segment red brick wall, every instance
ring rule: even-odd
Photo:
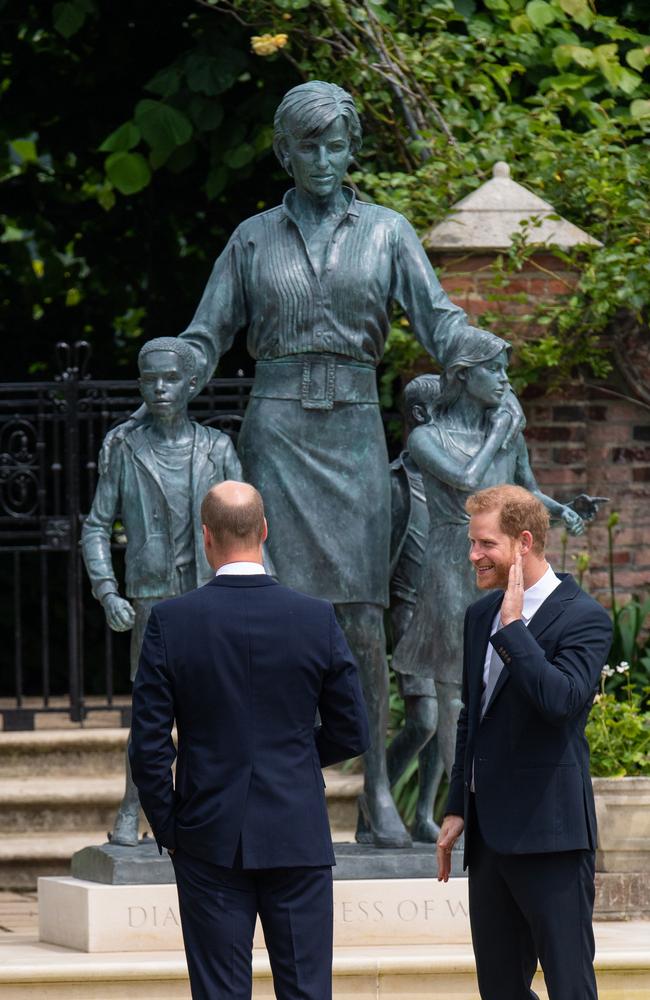
[[[620,514],[620,522],[616,529],[614,560],[616,589],[620,598],[650,589],[650,411],[633,401],[613,398],[598,390],[574,390],[564,396],[524,396],[523,402],[528,422],[526,433],[532,467],[542,490],[557,499],[566,501],[581,492],[609,497],[610,503],[605,505],[585,535],[568,539],[566,569],[574,572],[576,553],[587,551],[591,563],[583,581],[587,589],[605,604],[609,604],[607,518],[613,510]],[[561,560],[560,530],[553,529],[549,553],[558,567]]]
[[[615,374],[610,382],[595,390],[572,384],[563,394],[545,395],[540,387],[529,390],[522,399],[528,422],[526,436],[533,470],[543,491],[563,502],[582,492],[611,498],[583,537],[569,538],[565,555],[566,570],[574,571],[576,554],[587,551],[590,563],[582,584],[603,603],[609,604],[609,594],[606,522],[612,510],[620,514],[614,553],[616,590],[620,598],[650,589],[650,410],[633,399]],[[501,312],[509,321],[530,311],[533,300],[551,300],[569,292],[577,274],[562,269],[559,261],[550,255],[537,255],[502,289],[493,288],[493,255],[448,255],[431,258],[450,297],[475,319],[487,310]],[[562,568],[561,532],[557,527],[551,533],[549,553],[556,568]],[[522,326],[522,337],[535,331]],[[610,393],[619,393],[629,398],[620,398]]]
[[[576,272],[567,270],[558,259],[549,254],[536,254],[525,263],[522,270],[511,276],[505,284],[495,283],[495,254],[446,255],[432,256],[432,260],[443,286],[452,299],[476,320],[487,311],[502,315],[509,329],[516,329],[517,322],[521,322],[521,336],[531,335],[534,331],[529,322],[519,319],[531,311],[533,304],[540,300],[551,300],[570,293],[577,280]],[[492,327],[494,332],[500,333],[498,320]]]

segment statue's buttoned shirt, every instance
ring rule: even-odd
[[[313,265],[293,209],[294,191],[289,191],[281,205],[244,221],[236,230],[216,262],[194,318],[182,336],[193,344],[203,364],[202,382],[208,379],[222,353],[229,348],[237,331],[246,329],[248,351],[256,360],[268,360],[294,354],[331,353],[376,366],[381,359],[390,327],[391,302],[397,302],[409,316],[416,337],[435,358],[454,331],[467,326],[467,315],[447,298],[431,266],[415,231],[404,217],[388,208],[358,201],[351,190],[346,189],[347,209],[329,241],[322,271]]]

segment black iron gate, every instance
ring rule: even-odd
[[[129,721],[128,637],[109,631],[101,607],[92,597],[80,555],[80,529],[96,488],[98,451],[104,435],[136,409],[140,401],[136,381],[97,381],[86,375],[89,347],[84,343],[58,345],[61,373],[54,382],[0,383],[0,712],[5,730],[34,728],[35,719],[45,713],[63,713],[75,722],[83,722],[91,712],[116,710],[123,725]],[[237,436],[253,379],[213,379],[190,406],[194,418]],[[120,565],[123,545],[118,530],[113,538],[115,562]]]

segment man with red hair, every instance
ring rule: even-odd
[[[465,832],[465,865],[469,870],[470,917],[481,1000],[529,1000],[538,958],[544,974],[549,1000],[597,1000],[592,922],[596,823],[585,726],[611,642],[612,628],[609,615],[566,574],[556,575],[546,560],[544,549],[549,516],[541,501],[520,486],[504,485],[485,489],[468,498],[470,555],[479,589],[490,591],[467,610],[464,629],[463,704],[458,723],[456,749],[446,813],[438,843],[438,879],[446,881],[450,873],[451,848]]]

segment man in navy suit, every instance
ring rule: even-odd
[[[205,550],[216,577],[199,589],[156,605],[149,619],[133,694],[131,762],[134,779],[158,846],[169,850],[175,870],[193,1000],[249,1000],[252,988],[252,944],[257,913],[261,918],[278,1000],[326,1000],[331,997],[333,852],[321,768],[364,752],[369,743],[368,724],[356,666],[330,603],[286,589],[264,573],[262,548],[267,532],[261,496],[251,485],[227,481],[209,490],[201,509]],[[171,733],[176,719],[178,747],[175,787],[170,769],[176,756]]]
[[[438,843],[438,880],[448,880],[452,845],[465,831],[465,864],[469,871],[470,918],[481,1000],[528,1000],[536,996],[530,988],[539,958],[550,1000],[596,1000],[597,990],[593,967],[594,941],[592,926],[596,823],[585,726],[611,642],[612,626],[607,612],[581,590],[569,574],[555,574],[543,555],[549,516],[540,501],[518,486],[499,486],[481,491],[468,499],[470,554],[479,588],[492,591],[467,609],[464,630],[463,705],[458,724],[455,759],[445,817]]]

